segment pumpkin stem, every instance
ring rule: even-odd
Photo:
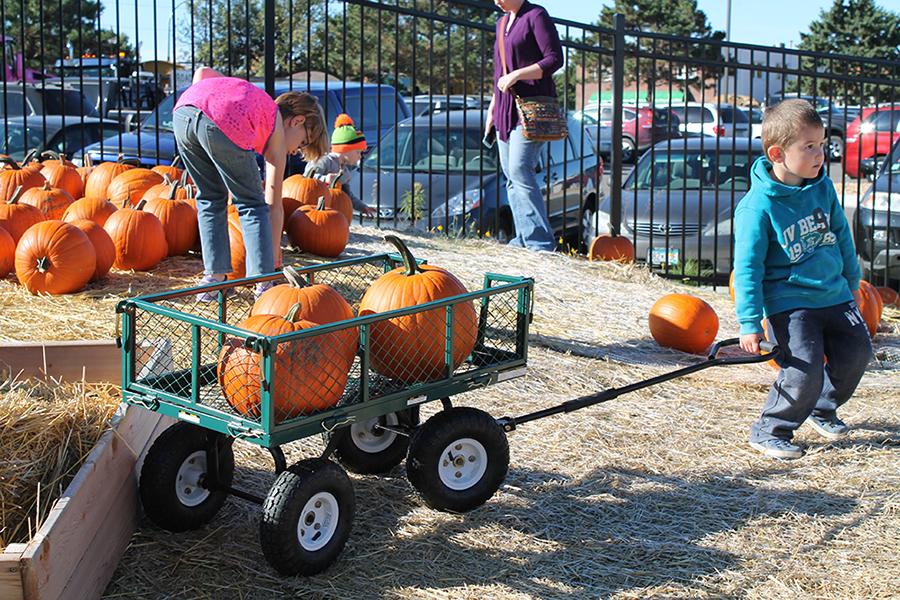
[[[293,323],[296,322],[300,319],[299,315],[302,309],[301,303],[297,302],[291,307],[285,317],[285,319]]]
[[[11,197],[7,202],[7,204],[14,204],[12,205],[18,204],[19,199],[23,192],[23,186],[19,184],[16,188]],[[3,162],[1,158],[0,162]]]
[[[395,246],[402,258],[404,265],[404,276],[410,276],[421,271],[416,260],[409,249],[401,239],[394,235],[385,235],[384,240]]]
[[[282,271],[292,288],[299,288],[306,287],[308,284],[306,280],[298,273],[294,267],[290,266],[285,266]]]
[[[338,190],[342,189],[341,185],[337,180],[342,177],[344,173],[342,166],[339,171],[335,177],[334,177],[329,185],[330,189],[338,189]]]
[[[317,203],[316,210],[320,211],[325,210],[325,200],[324,196],[320,196]]]
[[[49,258],[47,256],[43,256],[37,260],[36,264],[38,272],[44,274],[48,271],[50,266],[51,266]]]

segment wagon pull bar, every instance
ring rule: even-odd
[[[717,343],[713,348],[707,360],[661,375],[618,388],[613,388],[567,401],[560,405],[518,417],[505,417],[497,419],[497,424],[506,432],[514,431],[519,424],[566,412],[566,413],[614,399],[620,395],[641,389],[715,366],[758,363],[772,359],[780,353],[780,348],[772,342],[766,341],[760,341],[761,354],[726,358],[721,358],[717,356],[721,348],[739,344],[739,338],[731,338]]]

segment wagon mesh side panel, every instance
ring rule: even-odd
[[[333,330],[314,334],[306,329],[273,337],[221,330],[220,322],[234,328],[250,314],[253,285],[224,296],[224,302],[197,302],[194,294],[156,298],[152,310],[139,304],[134,311],[134,382],[183,407],[208,407],[213,418],[223,418],[216,410],[251,423],[268,432],[271,425],[297,420],[335,407],[375,400],[399,393],[415,394],[418,387],[441,385],[511,361],[524,359],[522,289],[512,286],[449,299],[444,306],[413,310],[410,314],[398,316],[370,315],[323,327]],[[363,263],[302,274],[310,282],[331,285],[350,303],[356,315],[364,290],[385,271],[382,264]],[[205,319],[192,323],[193,316]]]

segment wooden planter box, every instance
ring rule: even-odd
[[[143,457],[153,440],[175,420],[143,409],[122,404],[114,417],[111,430],[104,433],[34,538],[25,544],[9,544],[0,555],[0,600],[55,600],[100,598],[131,539],[141,516],[141,509],[138,494],[138,480]],[[63,361],[72,368],[62,377],[73,380],[99,381],[87,375],[88,369],[96,373],[120,372],[120,354],[104,346],[98,351],[108,358],[96,362],[97,355],[88,348],[80,352],[68,342],[62,348],[46,347],[41,349],[42,365],[52,363],[57,351],[69,356],[81,354],[81,359]],[[11,365],[4,352],[10,345],[0,348],[0,359]],[[22,355],[22,345],[14,345],[13,354]],[[59,378],[52,370],[43,374]],[[109,357],[114,357],[115,365],[108,364]]]

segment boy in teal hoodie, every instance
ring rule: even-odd
[[[852,396],[873,354],[870,336],[853,296],[859,289],[860,271],[849,228],[832,182],[823,172],[825,132],[821,119],[807,100],[789,99],[765,111],[761,133],[765,156],[756,160],[751,169],[751,189],[736,208],[734,220],[735,252],[734,275],[735,306],[740,328],[741,347],[748,352],[759,353],[759,341],[763,336],[762,318],[768,319],[767,332],[783,351],[776,361],[781,369],[765,402],[760,419],[751,426],[750,445],[767,456],[784,459],[800,458],[804,450],[792,442],[794,431],[806,422],[828,440],[837,440],[848,430],[835,411]]]

